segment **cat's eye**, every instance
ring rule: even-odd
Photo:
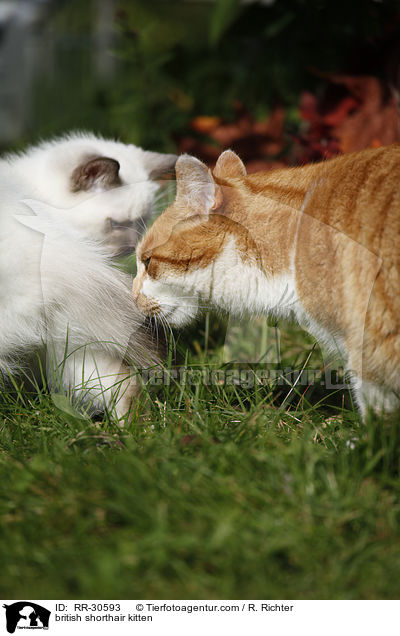
[[[144,264],[146,272],[147,272],[151,261],[151,257],[148,257],[144,262]]]

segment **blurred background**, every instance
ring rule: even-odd
[[[400,141],[399,99],[400,83],[400,3],[396,0],[257,0],[90,0],[0,0],[0,150],[10,150],[71,129],[87,129],[156,150],[190,152],[212,164],[222,149],[230,146],[239,153],[251,170],[330,157],[343,152]]]

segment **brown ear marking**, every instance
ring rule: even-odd
[[[166,180],[175,178],[175,165],[178,158],[177,155],[161,153],[149,151],[144,151],[143,158],[143,163],[148,175],[151,180]]]
[[[93,188],[98,185],[105,190],[121,185],[119,174],[120,165],[118,161],[109,157],[99,156],[87,160],[74,169],[71,176],[71,189],[73,192],[84,191],[89,191]]]

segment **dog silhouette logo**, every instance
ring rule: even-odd
[[[13,634],[17,628],[20,629],[48,629],[49,621],[51,612],[45,608],[35,603],[28,601],[22,601],[7,605],[3,605],[6,611],[6,627],[8,632]]]

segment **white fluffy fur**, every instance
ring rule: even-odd
[[[26,184],[26,195],[59,208],[59,215],[67,222],[82,231],[87,237],[98,240],[114,254],[134,248],[146,222],[152,214],[159,184],[151,179],[151,175],[159,164],[161,173],[164,163],[173,162],[173,155],[165,155],[146,151],[131,144],[125,144],[86,133],[74,133],[63,137],[45,142],[20,154],[10,154],[3,159],[8,166],[9,175]],[[122,184],[118,188],[104,189],[97,182],[90,191],[72,191],[71,186],[71,176],[74,170],[89,157],[103,156],[114,159],[120,163],[119,176]],[[109,224],[112,218],[114,228]]]
[[[0,161],[0,374],[6,382],[8,374],[17,372],[21,366],[26,368],[31,354],[46,352],[46,369],[48,381],[56,392],[62,388],[75,397],[77,401],[97,409],[111,408],[116,404],[117,415],[121,416],[128,403],[127,397],[134,393],[125,360],[129,362],[133,373],[136,366],[148,365],[155,357],[145,334],[141,329],[143,320],[132,301],[130,293],[130,279],[114,268],[100,247],[89,240],[64,217],[59,209],[30,201],[22,202],[28,196],[37,198],[43,195],[39,177],[41,173],[45,182],[47,153],[44,149],[42,161],[32,163],[30,155],[13,162]],[[52,183],[50,198],[52,203],[57,199],[57,192],[62,191],[64,171],[62,167]],[[30,173],[30,164],[37,170],[36,174]],[[54,149],[57,155],[58,149],[56,143]]]

